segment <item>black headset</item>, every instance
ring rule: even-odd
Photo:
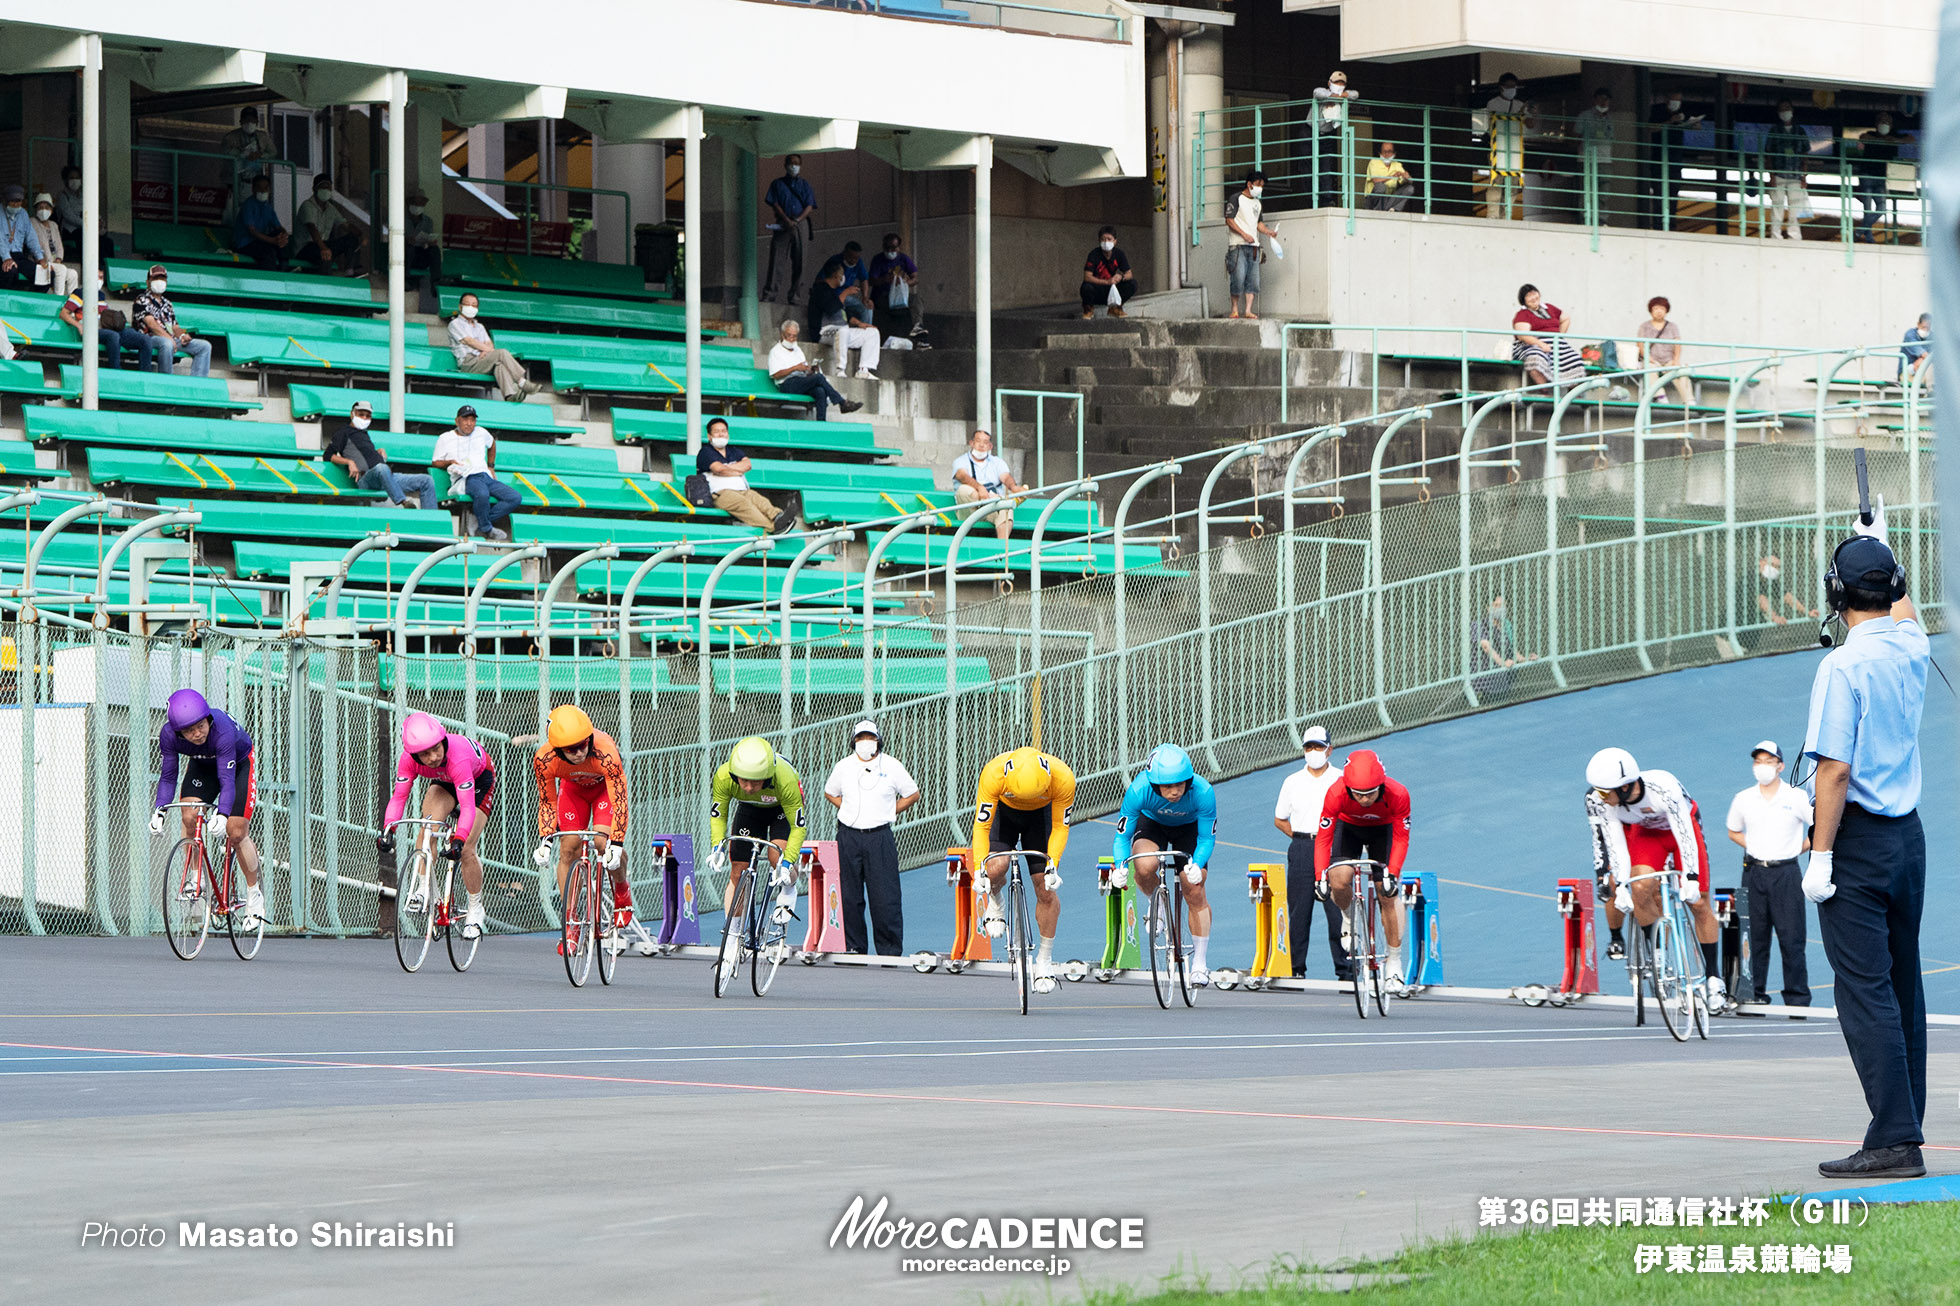
[[[1827,605],[1834,612],[1843,612],[1849,603],[1848,591],[1851,587],[1840,573],[1839,560],[1844,549],[1867,537],[1854,535],[1841,543],[1834,552],[1824,577],[1824,588]],[[1886,549],[1892,567],[1885,579],[1885,593],[1889,602],[1896,603],[1907,595],[1906,574],[1889,548],[1882,540],[1877,542]],[[1865,588],[1864,581],[1882,569],[1873,568],[1856,579],[1859,588]]]

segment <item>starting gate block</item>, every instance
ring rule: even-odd
[[[1596,882],[1591,876],[1559,879],[1557,902],[1562,924],[1563,969],[1557,992],[1567,997],[1575,997],[1599,993],[1594,909]]]
[[[1741,995],[1747,949],[1743,936],[1739,895],[1736,889],[1717,887],[1714,891],[1713,907],[1719,927],[1719,972],[1730,995]]]
[[[1445,984],[1440,927],[1440,905],[1436,875],[1432,872],[1413,873],[1405,872],[1400,882],[1407,914],[1409,941],[1406,952],[1408,969],[1405,981],[1411,988]]]
[[[1292,978],[1293,963],[1290,951],[1290,933],[1286,866],[1282,863],[1251,864],[1247,871],[1249,897],[1253,905],[1255,928],[1255,953],[1247,979],[1248,987],[1260,987],[1274,980]]]
[[[954,890],[955,922],[955,937],[949,956],[950,962],[963,964],[991,960],[991,942],[981,929],[982,923],[975,910],[976,898],[972,852],[969,847],[949,847],[946,851],[947,882]]]
[[[1141,932],[1148,909],[1132,882],[1119,889],[1112,884],[1114,857],[1104,856],[1098,859],[1098,885],[1104,908],[1105,944],[1098,971],[1104,978],[1118,971],[1142,968]]]
[[[690,834],[662,834],[651,837],[653,861],[661,870],[662,912],[657,943],[664,947],[696,945],[702,942],[695,874],[693,839]]]
[[[799,870],[807,876],[810,920],[802,951],[807,956],[845,952],[846,946],[842,923],[842,905],[838,855],[836,841],[805,841],[801,849]]]

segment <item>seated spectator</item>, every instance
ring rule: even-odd
[[[883,251],[869,262],[869,278],[875,311],[874,322],[885,336],[907,335],[911,338],[915,348],[927,348],[921,338],[925,336],[924,313],[918,287],[918,269],[916,263],[902,251],[902,242],[898,233],[887,233],[883,238]]]
[[[32,289],[34,284],[34,271],[41,263],[44,255],[32,222],[25,209],[25,189],[18,185],[9,185],[0,194],[4,201],[4,210],[0,212],[0,289]]]
[[[460,298],[458,312],[449,320],[448,331],[452,352],[458,366],[463,371],[476,374],[492,374],[504,401],[520,401],[542,389],[542,385],[529,380],[521,362],[506,350],[496,347],[487,328],[478,322],[479,300],[475,293],[465,293]]]
[[[76,251],[76,259],[80,258],[82,217],[82,175],[79,166],[69,164],[62,169],[63,186],[55,198],[56,221],[63,239],[64,247]]]
[[[810,396],[815,400],[815,420],[826,421],[829,405],[836,404],[845,415],[862,408],[862,403],[845,399],[822,375],[821,370],[808,362],[799,343],[801,327],[793,317],[781,322],[779,343],[771,348],[767,366],[772,380],[783,392]]]
[[[164,345],[158,338],[137,330],[129,324],[125,315],[106,306],[106,272],[98,266],[98,335],[104,367],[121,369],[123,349],[128,348],[138,351],[138,370],[152,370],[155,355]],[[57,315],[80,335],[83,328],[84,300],[77,288],[68,295]]]
[[[844,278],[847,273],[843,264],[834,262],[828,266],[811,291],[808,314],[812,330],[832,344],[835,374],[841,378],[848,374],[849,354],[853,348],[861,350],[857,379],[877,380],[875,369],[881,356],[878,332],[869,324],[873,312],[858,298],[845,298]]]
[[[1539,289],[1527,283],[1519,289],[1518,299],[1519,307],[1512,324],[1515,334],[1511,358],[1524,364],[1528,384],[1541,385],[1554,381],[1577,378],[1583,374],[1584,363],[1577,348],[1564,338],[1570,327],[1570,318],[1557,306],[1543,303]]]
[[[259,112],[255,106],[247,105],[240,111],[238,127],[224,136],[220,143],[221,151],[236,158],[236,191],[241,195],[250,193],[254,182],[262,176],[270,180],[271,170],[265,162],[278,158],[278,152],[270,135],[261,128]]]
[[[167,269],[161,264],[151,266],[148,272],[147,291],[135,300],[134,313],[138,329],[154,338],[157,372],[172,373],[176,352],[183,352],[191,358],[191,375],[200,377],[209,375],[211,348],[209,341],[195,338],[179,325],[172,303],[167,297]]]
[[[31,277],[37,288],[64,297],[79,286],[79,271],[65,264],[64,244],[54,219],[53,197],[46,192],[35,195],[31,224],[42,250],[42,257]]]
[[[315,176],[312,196],[300,204],[294,221],[299,247],[296,256],[299,262],[314,265],[320,272],[358,275],[362,272],[358,256],[366,244],[366,238],[334,201],[331,176],[323,173]]]
[[[460,482],[473,505],[476,535],[496,541],[509,540],[509,533],[494,523],[509,516],[522,502],[517,490],[493,476],[496,454],[494,437],[489,431],[478,427],[475,407],[466,404],[458,408],[455,428],[439,436],[430,462],[433,467],[446,471],[454,482]]]
[[[872,304],[870,300],[869,269],[862,257],[862,248],[857,241],[849,241],[839,254],[827,260],[819,276],[820,280],[833,267],[841,267],[845,275],[840,289],[845,300],[859,303],[868,322],[871,317]]]
[[[368,432],[372,419],[372,408],[369,402],[360,399],[352,405],[348,422],[339,427],[325,442],[324,452],[328,460],[343,467],[360,489],[384,491],[393,505],[435,509],[438,505],[432,476],[420,473],[396,474],[388,464],[385,450],[374,445]],[[407,494],[418,494],[418,505],[408,505]]]
[[[1109,225],[1100,228],[1098,246],[1091,250],[1085,262],[1084,276],[1080,289],[1083,319],[1093,318],[1096,305],[1107,305],[1109,317],[1126,317],[1123,305],[1136,291],[1134,275],[1127,257],[1117,244],[1115,229]]]
[[[1365,206],[1378,211],[1400,211],[1404,209],[1415,192],[1413,180],[1398,156],[1393,141],[1382,141],[1377,156],[1368,163]]]
[[[1536,661],[1539,655],[1520,652],[1514,624],[1508,619],[1505,596],[1500,593],[1492,596],[1486,614],[1472,620],[1470,632],[1471,647],[1470,664],[1474,677],[1472,684],[1480,700],[1506,696],[1511,691],[1513,670],[1519,663]]]
[[[1903,338],[1898,378],[1902,384],[1910,378],[1921,374],[1924,369],[1929,375],[1932,358],[1930,351],[1930,313],[1921,313],[1914,328],[1908,329]]]
[[[283,271],[288,267],[290,235],[281,224],[271,198],[271,179],[262,174],[251,183],[250,198],[240,205],[233,224],[233,249],[247,256],[260,268]]]
[[[995,454],[991,433],[977,429],[969,436],[967,452],[956,459],[952,471],[956,501],[962,504],[999,500],[999,506],[981,513],[993,515],[998,538],[1004,545],[1012,532],[1015,502],[1024,490],[1015,480],[1006,462]]]
[[[1787,626],[1792,619],[1817,619],[1819,611],[1811,608],[1782,579],[1783,569],[1780,557],[1774,554],[1760,555],[1755,573],[1738,581],[1736,610],[1737,642],[1742,653],[1754,652],[1761,641],[1764,625]]]
[[[405,232],[407,239],[406,268],[409,275],[424,274],[427,297],[434,299],[442,276],[442,252],[439,235],[433,220],[427,213],[428,197],[418,189],[411,192],[407,198]]]
[[[708,439],[697,454],[697,472],[705,477],[715,506],[742,523],[779,535],[794,529],[797,522],[794,516],[777,507],[766,497],[749,487],[745,473],[752,469],[752,461],[746,451],[730,443],[728,423],[723,419],[714,417],[707,424]]]
[[[1667,319],[1672,306],[1666,297],[1656,296],[1648,300],[1649,319],[1638,326],[1640,362],[1656,375],[1677,365],[1681,348],[1673,342],[1681,339],[1678,327]],[[1672,383],[1683,407],[1691,407],[1694,400],[1692,383],[1687,376],[1677,376]]]

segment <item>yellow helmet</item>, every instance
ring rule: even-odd
[[[548,719],[547,742],[554,749],[564,749],[573,747],[591,738],[594,733],[594,728],[588,715],[576,705],[564,704],[553,709]]]
[[[737,742],[731,750],[728,764],[732,775],[740,779],[755,781],[766,780],[776,772],[777,755],[768,741],[760,737],[749,737]]]
[[[1005,796],[1016,805],[1036,803],[1048,796],[1052,775],[1039,749],[1024,747],[1014,751],[1008,756],[1005,766]]]

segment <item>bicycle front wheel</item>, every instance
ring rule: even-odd
[[[736,888],[725,913],[724,934],[714,971],[713,985],[716,998],[725,996],[740,966],[742,937],[746,923],[748,902],[753,880],[753,867],[743,869],[738,878]]]
[[[593,887],[592,915],[594,920],[606,923],[606,927],[597,932],[595,947],[602,986],[611,986],[616,973],[618,956],[623,944],[623,935],[612,902],[612,886],[609,874],[601,873],[595,868]]]
[[[760,941],[751,953],[751,989],[757,997],[765,996],[787,952],[787,925],[774,923],[775,897],[774,893],[759,893],[755,897],[750,914],[750,937]]]
[[[1162,884],[1151,897],[1146,931],[1150,965],[1155,994],[1161,1008],[1168,1010],[1171,1004],[1172,972],[1173,963],[1169,954],[1165,895]]]
[[[1382,923],[1383,910],[1381,897],[1372,892],[1369,896],[1371,911],[1369,926],[1370,950],[1376,961],[1372,968],[1372,997],[1378,1013],[1384,1018],[1388,1015],[1393,996],[1389,987],[1389,959],[1385,942],[1385,930]]]
[[[207,852],[201,838],[182,838],[173,846],[167,861],[161,887],[161,903],[166,937],[173,952],[181,959],[188,961],[198,956],[208,935],[210,923],[211,885],[206,873]]]
[[[594,895],[592,886],[593,868],[590,856],[582,853],[574,862],[566,881],[561,922],[561,949],[568,978],[574,987],[582,987],[589,978],[597,927],[593,917]]]
[[[459,973],[467,971],[476,953],[481,938],[465,938],[463,933],[465,925],[465,912],[459,909],[455,893],[456,869],[452,866],[445,871],[446,926],[445,930],[447,951],[454,970]]]
[[[1349,936],[1347,941],[1354,986],[1353,990],[1358,1016],[1365,1021],[1368,1013],[1370,975],[1373,969],[1372,943],[1369,938],[1366,887],[1357,874],[1353,887],[1353,897],[1344,918]]]
[[[224,875],[227,931],[236,954],[243,960],[253,960],[262,944],[264,931],[263,916],[244,914],[248,893],[242,870],[237,866],[237,853],[234,847],[226,854]]]
[[[399,963],[406,972],[415,973],[422,965],[432,938],[435,909],[432,854],[426,848],[418,848],[410,855],[406,868],[398,877],[395,941]]]
[[[1188,1008],[1194,1007],[1194,988],[1191,972],[1191,951],[1186,930],[1185,906],[1181,889],[1174,882],[1167,894],[1167,901],[1170,906],[1168,936],[1179,989],[1184,1005]]]
[[[1653,993],[1664,1024],[1677,1042],[1685,1042],[1689,1033],[1692,1003],[1680,958],[1680,941],[1675,920],[1665,912],[1654,927]]]
[[[1032,961],[1025,897],[1025,889],[1019,875],[1011,876],[1008,885],[1009,960],[1010,974],[1015,986],[1020,1014],[1026,1015],[1029,1009]]]

